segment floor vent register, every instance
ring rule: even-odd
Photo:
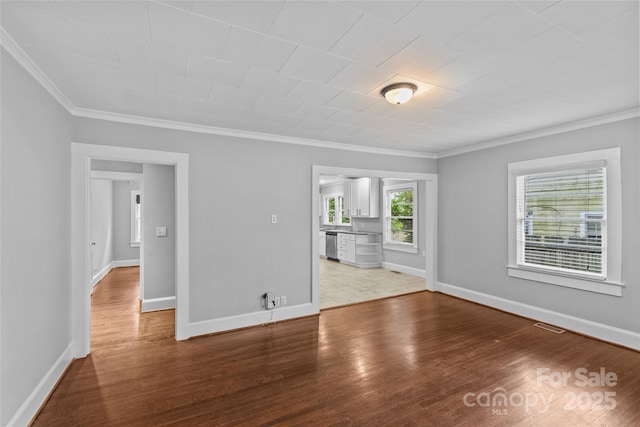
[[[539,322],[532,325],[534,326],[554,333],[559,334],[566,332],[565,330],[545,323]]]

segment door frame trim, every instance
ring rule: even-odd
[[[90,227],[89,208],[90,163],[92,158],[107,160],[170,165],[175,166],[176,248],[175,262],[176,286],[175,334],[176,340],[188,339],[189,287],[189,202],[188,193],[189,157],[187,153],[166,152],[162,151],[90,144],[71,142],[71,327],[74,357],[79,358],[87,356],[91,351],[90,323],[91,317],[90,261],[89,234]]]
[[[429,173],[391,171],[312,165],[312,217],[311,238],[312,246],[311,250],[312,262],[312,292],[311,299],[314,312],[320,312],[319,250],[318,244],[319,238],[318,230],[320,226],[319,215],[319,198],[320,188],[319,179],[320,175],[335,175],[382,178],[410,179],[425,182],[426,197],[418,198],[420,205],[420,210],[426,215],[425,219],[426,225],[425,230],[419,231],[425,235],[425,249],[426,266],[425,289],[431,291],[438,291],[437,271],[437,174]]]

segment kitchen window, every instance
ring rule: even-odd
[[[137,190],[133,190],[131,193],[131,234],[130,247],[139,247],[141,238],[141,224],[142,220],[141,215],[141,193]]]
[[[621,190],[619,149],[611,149],[509,164],[509,276],[615,295],[621,295]]]
[[[350,218],[346,216],[344,198],[343,193],[323,194],[323,224],[328,225],[350,225]]]
[[[417,238],[417,184],[415,182],[383,186],[383,202],[385,207],[384,230],[384,239],[383,248],[388,249],[417,253],[418,249]]]

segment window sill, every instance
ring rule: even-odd
[[[418,253],[418,248],[417,248],[412,245],[406,245],[395,243],[394,243],[387,242],[383,243],[383,249],[410,253]]]
[[[130,242],[130,247],[134,248],[136,247],[140,247],[140,243],[138,242]]]
[[[529,269],[525,267],[512,265],[507,265],[508,275],[512,277],[560,286],[620,297],[622,294],[623,283],[615,281],[591,279],[588,278],[574,277],[548,271],[533,269]]]

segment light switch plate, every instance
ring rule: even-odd
[[[159,237],[166,237],[167,235],[167,227],[156,227],[156,236]]]

